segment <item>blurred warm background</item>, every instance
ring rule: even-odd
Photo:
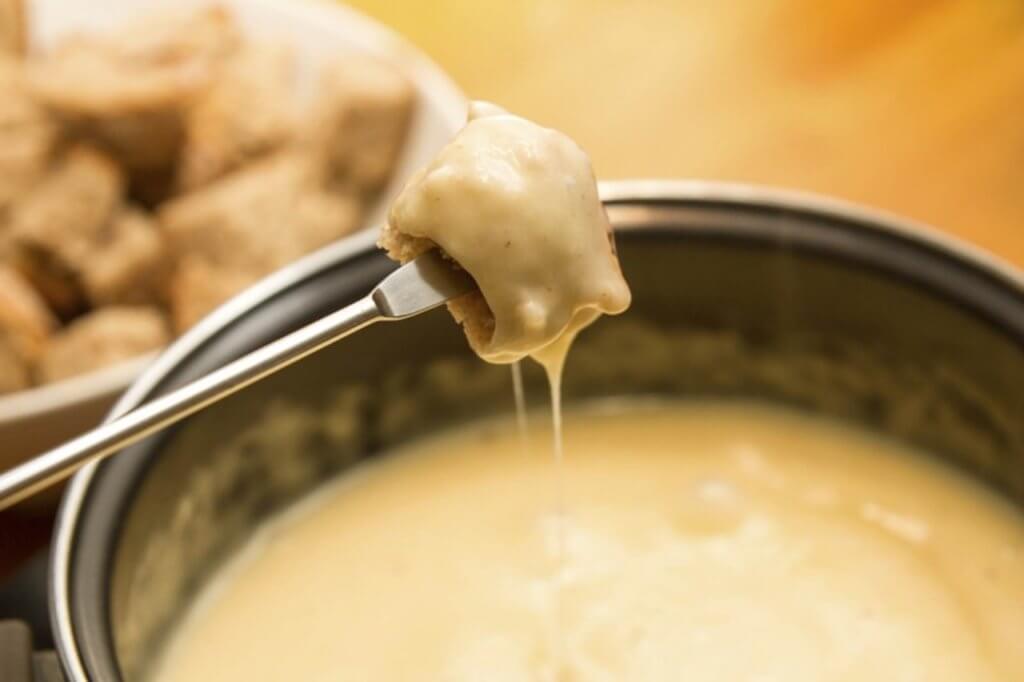
[[[786,186],[831,194],[891,210],[942,227],[1024,266],[1024,190],[1024,3],[1013,0],[507,0],[503,2],[354,0],[353,5],[395,27],[437,60],[473,98],[492,99],[521,114],[567,131],[590,151],[603,178],[668,176],[731,179]]]
[[[435,59],[471,97],[493,100],[520,114],[566,131],[591,152],[602,178],[661,177],[728,179],[797,188],[851,199],[931,223],[1024,266],[1024,190],[1024,3],[1019,0],[500,0],[348,0],[355,7],[395,28]],[[51,520],[32,517],[15,524],[0,514],[0,575],[47,540]],[[0,2],[0,40],[3,26],[13,2]]]

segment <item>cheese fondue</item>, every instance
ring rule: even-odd
[[[506,364],[528,356],[559,367],[573,336],[603,313],[620,313],[628,307],[631,298],[614,253],[610,226],[598,195],[596,181],[587,155],[567,136],[508,113],[489,103],[472,103],[468,123],[432,163],[413,176],[392,207],[380,243],[392,257],[404,262],[437,245],[474,278],[480,290],[453,302],[450,307],[464,327],[472,347],[485,360]]]
[[[520,438],[510,424],[494,423],[424,442],[361,467],[261,531],[250,547],[216,578],[173,638],[155,676],[156,682],[303,680],[486,682],[754,681],[817,682],[1004,682],[1024,679],[1024,523],[1015,511],[969,481],[889,442],[808,417],[750,406],[649,404],[574,415],[566,421],[563,459],[559,399],[560,371],[574,336],[603,313],[620,313],[630,303],[588,158],[568,137],[478,102],[465,129],[401,192],[380,241],[392,257],[404,261],[438,247],[474,277],[479,290],[449,304],[478,355],[491,362],[513,363],[529,355],[546,368],[552,391],[553,433],[526,433],[520,374],[514,371]],[[557,466],[535,440],[553,436]]]
[[[360,467],[263,529],[247,548],[211,585],[178,631],[153,679],[159,682],[290,680],[592,682],[626,681],[977,682],[1024,680],[1024,523],[1015,509],[954,472],[898,445],[822,420],[761,407],[730,404],[622,404],[569,415],[565,423],[565,513],[557,523],[550,455],[537,428],[526,455],[511,423],[494,423],[425,441]],[[558,557],[556,527],[565,530],[565,557]]]

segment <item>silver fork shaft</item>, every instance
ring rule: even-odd
[[[190,383],[151,401],[115,420],[75,438],[0,475],[0,511],[69,476],[85,463],[105,457],[154,433],[345,337],[378,321],[396,318],[383,316],[372,295],[307,325],[248,354]]]

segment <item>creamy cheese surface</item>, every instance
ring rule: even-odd
[[[490,103],[472,103],[467,125],[430,165],[415,174],[393,205],[381,243],[393,257],[405,261],[436,244],[474,277],[483,299],[455,301],[451,309],[464,325],[473,349],[487,361],[505,363],[543,354],[545,347],[562,354],[575,334],[602,313],[620,313],[628,307],[631,296],[616,259],[609,223],[600,200],[588,155],[567,136],[508,113]]]
[[[366,681],[497,682],[1010,682],[1024,680],[1024,521],[1019,511],[957,474],[899,445],[825,421],[752,405],[645,405],[567,416],[565,515],[555,514],[548,434],[537,428],[527,455],[510,423],[484,426],[422,442],[353,472],[263,530],[246,552],[218,577],[175,637],[154,682]],[[565,529],[564,557],[559,556],[556,528]]]

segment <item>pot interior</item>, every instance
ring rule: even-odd
[[[1019,284],[924,241],[849,214],[770,203],[664,199],[659,201],[621,200],[610,205],[623,265],[634,292],[634,307],[620,318],[604,319],[581,335],[566,368],[565,393],[568,403],[606,396],[661,395],[676,398],[757,398],[852,421],[934,452],[1024,506],[1024,301]],[[460,332],[443,310],[417,319],[372,327],[216,406],[98,468],[76,523],[70,574],[70,611],[77,653],[93,679],[139,679],[202,581],[248,536],[255,524],[355,463],[425,433],[513,409],[509,369],[485,365],[469,352]],[[298,284],[279,291],[205,341],[158,385],[162,391],[358,297],[392,266],[369,247],[339,259]],[[525,369],[531,405],[545,406],[547,390],[539,370]]]

